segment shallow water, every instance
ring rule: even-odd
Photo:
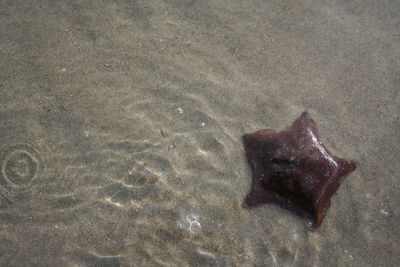
[[[400,122],[400,3],[395,1],[229,1],[133,1],[123,0],[101,1],[17,1],[0,1],[0,260],[0,266],[321,266],[394,266],[400,263],[399,224]],[[347,178],[334,198],[327,217],[319,230],[310,228],[307,221],[274,205],[266,205],[257,209],[243,209],[243,198],[250,188],[251,174],[244,157],[241,135],[263,128],[284,129],[304,110],[308,110],[317,123],[324,143],[334,155],[357,160],[358,169]]]

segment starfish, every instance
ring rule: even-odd
[[[251,168],[253,177],[250,193],[245,197],[245,203],[252,208],[265,203],[274,203],[302,214],[308,214],[312,219],[315,227],[319,227],[323,221],[330,206],[331,198],[339,188],[343,177],[356,169],[355,162],[340,158],[331,154],[321,142],[316,124],[307,111],[303,112],[299,118],[287,129],[278,133],[270,129],[260,130],[254,133],[243,136],[247,160]]]

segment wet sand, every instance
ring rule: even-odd
[[[192,0],[142,1],[115,0],[95,1],[3,0],[0,6],[0,266],[397,266],[400,261],[399,190],[400,156],[400,1],[196,1]],[[333,200],[327,217],[319,229],[311,229],[306,220],[274,205],[266,205],[257,209],[242,208],[243,200],[250,187],[251,173],[244,156],[242,135],[264,128],[283,129],[306,109],[317,122],[323,142],[330,151],[338,156],[356,160],[359,169],[347,177]]]

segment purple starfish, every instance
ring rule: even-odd
[[[330,206],[331,197],[338,189],[343,177],[356,169],[355,163],[332,155],[321,142],[316,124],[307,112],[303,112],[299,118],[288,129],[278,133],[270,129],[260,130],[251,134],[245,134],[243,138],[247,159],[252,171],[253,177],[251,190],[244,201],[252,208],[264,203],[275,203],[293,210],[311,215],[316,227],[320,226],[323,221]]]

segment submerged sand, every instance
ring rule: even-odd
[[[4,0],[0,5],[0,266],[344,266],[394,266],[400,263],[400,196],[399,192],[400,154],[400,3],[396,1],[313,1],[210,1],[176,0],[135,1],[123,0],[98,1]],[[250,188],[251,174],[244,157],[242,134],[265,128],[283,129],[307,109],[318,125],[323,142],[332,153],[342,157],[356,160],[358,169],[347,178],[334,198],[327,217],[319,230],[310,228],[307,221],[274,205],[266,205],[257,209],[243,209],[243,198]]]

